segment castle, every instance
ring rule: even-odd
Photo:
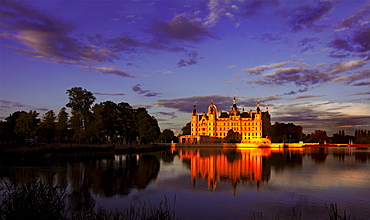
[[[270,116],[267,106],[265,113],[261,110],[258,101],[257,106],[255,111],[244,111],[244,107],[241,112],[237,107],[235,98],[234,96],[233,104],[229,112],[223,111],[218,111],[216,106],[213,102],[209,105],[207,113],[205,113],[198,115],[195,104],[191,116],[191,135],[182,135],[180,138],[180,143],[224,143],[229,131],[232,130],[236,137],[238,143],[265,144],[270,142],[267,138],[267,130],[270,125]]]

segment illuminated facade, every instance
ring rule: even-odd
[[[216,106],[212,101],[208,108],[207,112],[200,115],[198,115],[195,104],[192,114],[191,112],[191,135],[187,135],[181,136],[180,141],[182,143],[199,143],[203,137],[213,138],[213,140],[223,140],[228,134],[229,130],[231,130],[237,134],[239,144],[240,143],[257,143],[261,144],[270,142],[269,141],[266,136],[267,129],[270,125],[270,116],[267,106],[265,112],[262,111],[258,103],[255,111],[250,110],[250,111],[239,110],[236,104],[236,99],[234,98],[232,107],[229,112],[223,111],[218,111]]]

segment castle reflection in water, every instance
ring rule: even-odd
[[[208,180],[208,186],[209,190],[215,190],[217,186],[217,183],[229,181],[234,190],[235,194],[238,183],[243,185],[250,183],[255,184],[258,191],[261,184],[268,184],[271,172],[271,165],[284,161],[281,166],[287,165],[300,166],[302,165],[302,158],[301,154],[292,152],[284,153],[282,149],[257,149],[244,149],[240,150],[232,149],[173,149],[174,151],[178,151],[178,156],[183,159],[188,159],[190,163],[191,180],[195,186],[198,179]],[[279,159],[271,157],[272,153],[279,155]]]

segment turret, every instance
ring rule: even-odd
[[[192,112],[191,117],[192,121],[198,121],[198,115],[196,109],[196,104],[194,103],[193,111]]]

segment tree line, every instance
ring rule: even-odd
[[[301,141],[308,143],[319,143],[321,144],[328,143],[349,144],[347,143],[364,144],[370,144],[370,130],[356,130],[353,136],[345,134],[344,130],[341,130],[330,138],[325,131],[321,130],[316,130],[309,134],[303,134],[303,127],[292,123],[285,123],[275,122],[274,124],[269,126],[266,132],[268,137],[272,143],[297,143]],[[241,141],[241,135],[237,132],[232,131],[234,130],[229,130],[227,135],[225,138],[228,142],[233,143],[237,143]],[[191,123],[189,122],[181,129],[184,135],[190,134],[191,128]]]
[[[161,132],[156,118],[150,115],[146,109],[142,107],[135,109],[128,103],[122,102],[117,104],[111,101],[107,101],[94,104],[96,99],[92,93],[80,87],[74,87],[66,91],[69,101],[65,106],[61,108],[58,114],[51,110],[42,115],[41,120],[37,111],[31,110],[29,112],[21,111],[17,111],[7,117],[4,121],[0,121],[0,141],[3,143],[16,143],[45,142],[50,143],[55,142],[62,143],[97,144],[107,143],[130,144],[146,144],[154,142],[170,142],[176,139],[172,130],[166,129]],[[70,108],[70,115],[67,111],[66,107]]]

